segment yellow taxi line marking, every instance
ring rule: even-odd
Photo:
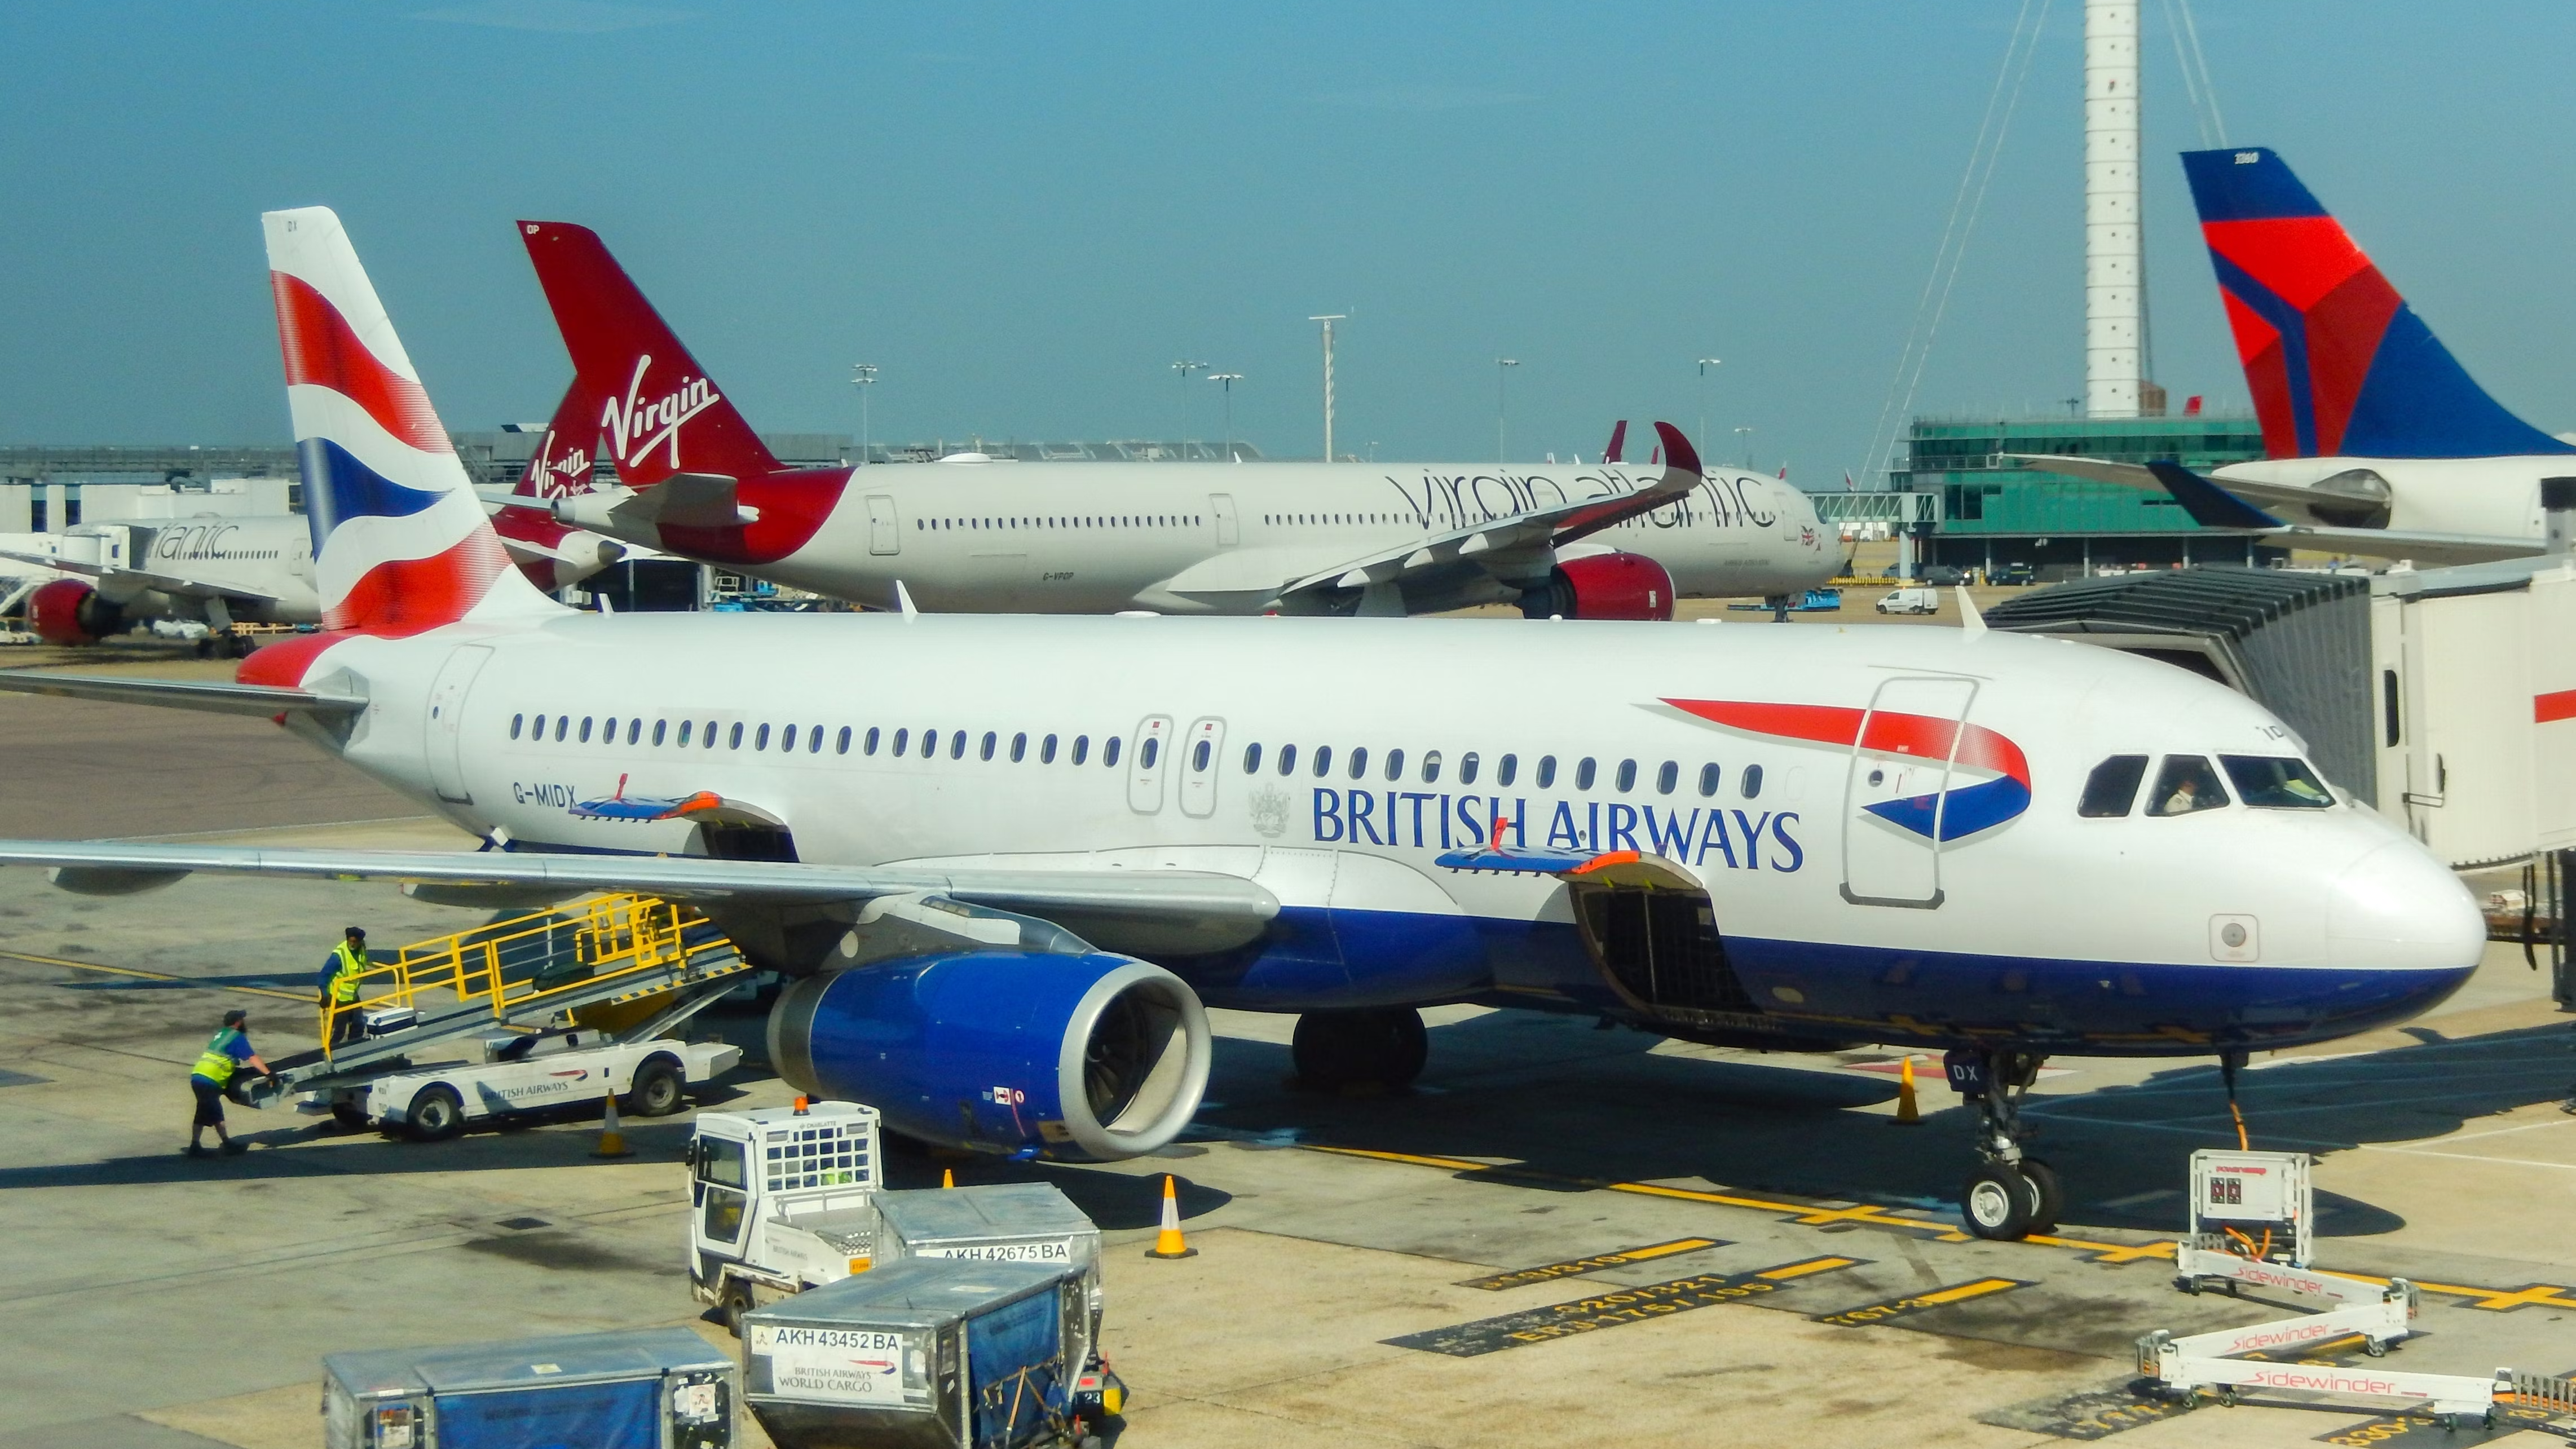
[[[2033,1285],[2029,1281],[2003,1278],[1986,1278],[1902,1296],[1828,1314],[1815,1315],[1814,1321],[1832,1326],[1859,1327],[1877,1324],[1935,1307],[1991,1295]]]
[[[208,982],[181,975],[52,957],[11,950],[0,950],[0,957],[63,968],[112,974],[152,980],[197,985],[207,989],[234,991],[308,1003],[313,999],[310,995],[267,988]]]

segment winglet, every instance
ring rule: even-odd
[[[905,584],[899,578],[895,583],[895,591],[901,614],[908,623],[919,617],[919,612]]]
[[[1956,588],[1963,632],[1970,637],[1981,635],[1988,631],[1988,626],[1973,600],[1966,585],[1961,583]]]
[[[2277,529],[2287,527],[2285,522],[2226,492],[2220,485],[2171,461],[2150,462],[2145,466],[2195,521],[2203,527],[2231,529]]]
[[[1602,457],[1603,464],[1616,464],[1623,462],[1623,448],[1627,425],[1627,419],[1620,419],[1615,424]]]
[[[1689,475],[1694,488],[1705,475],[1699,456],[1685,435],[1673,425],[1659,421],[1653,424],[1662,443],[1668,471],[1680,471]]]

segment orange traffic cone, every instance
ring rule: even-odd
[[[1146,1256],[1159,1259],[1180,1259],[1195,1255],[1197,1250],[1186,1246],[1180,1227],[1175,1185],[1173,1176],[1166,1174],[1164,1184],[1160,1229],[1155,1247]]]
[[[1917,1100],[1913,1056],[1909,1054],[1902,1059],[1897,1110],[1890,1125],[1907,1126],[1922,1125]]]
[[[942,1185],[943,1189],[953,1189],[956,1185],[954,1180],[953,1169],[943,1169],[943,1180]]]
[[[631,1157],[634,1153],[624,1144],[617,1097],[613,1092],[607,1096],[604,1126],[598,1142],[590,1155],[595,1158],[612,1159]]]

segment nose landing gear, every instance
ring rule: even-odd
[[[1943,1063],[1951,1084],[1979,1113],[1977,1152],[1981,1162],[1962,1188],[1960,1200],[1964,1226],[1979,1238],[2008,1241],[2054,1231],[2064,1207],[2063,1189],[2055,1172],[2045,1161],[2025,1155],[2021,1146],[2030,1131],[2020,1120],[2019,1107],[2044,1058],[2032,1054],[1963,1049],[1950,1052]]]

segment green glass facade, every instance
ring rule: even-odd
[[[2006,454],[2055,454],[2134,463],[2174,460],[2198,472],[2263,456],[2259,424],[2248,414],[2109,419],[1919,418],[1911,425],[1906,465],[1891,482],[1900,490],[1940,492],[1943,518],[1932,541],[1935,559],[1974,567],[2003,562],[2051,564],[2247,559],[2243,546],[2208,540],[2195,550],[2188,540],[2202,531],[2171,498],[2155,491],[2019,467],[2003,461]]]

